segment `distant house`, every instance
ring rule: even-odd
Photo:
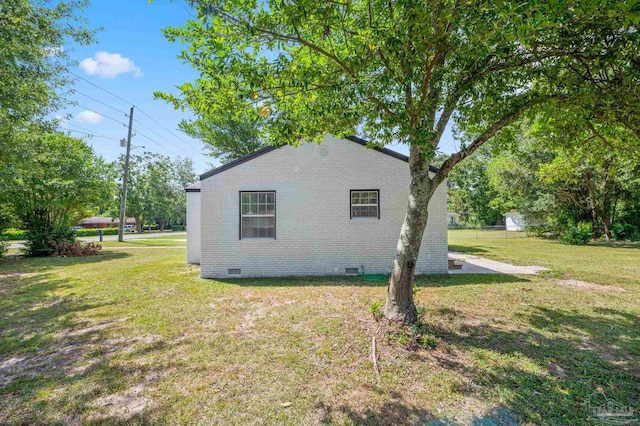
[[[187,188],[187,262],[200,264],[202,278],[271,276],[350,275],[364,271],[368,273],[390,273],[399,235],[406,211],[410,176],[407,157],[387,149],[366,147],[367,142],[354,136],[343,139],[328,135],[321,144],[304,143],[299,146],[268,147],[212,170],[200,176],[199,182]],[[435,193],[429,206],[429,218],[416,268],[418,274],[447,274],[447,206],[446,182]]]
[[[525,230],[525,225],[523,216],[519,212],[515,211],[511,211],[505,214],[504,213],[506,230],[509,231],[518,231],[520,232]]]
[[[77,226],[87,229],[106,228],[113,228],[118,227],[119,222],[119,218],[114,218],[102,216],[92,217],[83,219]],[[135,218],[127,218],[125,222],[126,225],[135,225],[136,223]]]

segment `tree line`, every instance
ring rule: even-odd
[[[48,255],[56,253],[87,253],[76,240],[72,227],[85,217],[97,214],[118,217],[123,161],[108,162],[94,152],[86,140],[72,136],[60,127],[64,119],[55,119],[50,116],[69,102],[65,97],[73,83],[67,71],[74,63],[63,46],[69,44],[86,45],[94,42],[95,31],[85,28],[86,22],[78,15],[88,3],[81,0],[50,2],[22,0],[5,0],[0,8],[0,39],[3,45],[0,54],[0,145],[0,256],[5,250],[2,232],[12,226],[26,231],[26,253],[32,255]],[[184,188],[196,179],[191,160],[145,153],[132,156],[127,215],[135,217],[140,231],[144,221],[158,224],[161,229],[168,223],[185,224],[185,198]]]
[[[524,216],[529,232],[559,236],[574,233],[581,229],[583,238],[571,242],[586,242],[586,238],[612,240],[640,240],[640,148],[632,131],[619,126],[609,127],[572,117],[556,118],[546,117],[531,121],[523,121],[515,125],[512,133],[503,135],[484,147],[472,158],[468,159],[450,173],[448,181],[449,198],[448,209],[460,214],[461,224],[473,226],[488,226],[504,224],[503,214],[516,209]]]

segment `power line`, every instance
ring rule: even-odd
[[[121,97],[106,89],[105,89],[98,85],[71,71],[69,71],[69,73],[80,79],[93,86],[105,92],[128,104],[133,105],[135,105],[133,103]]]
[[[99,112],[87,107],[80,104],[77,104],[77,106],[84,109],[95,113],[113,121],[123,125],[126,126],[126,123],[125,123],[114,118]]]
[[[87,83],[112,96],[122,101],[135,106],[135,104],[108,90],[102,87],[71,71],[69,73]],[[168,129],[160,122],[144,111],[137,107],[137,110],[151,120],[161,128],[186,145],[189,143],[186,141],[172,131]],[[123,112],[116,108],[88,96],[78,91],[81,94],[119,112]],[[92,110],[88,108],[87,109],[126,126],[126,124],[105,115]],[[137,120],[135,120],[137,123],[142,125],[150,130],[159,137],[164,138],[149,127],[141,123]],[[188,154],[183,148],[171,142],[168,142],[175,147]],[[162,146],[149,137],[142,135],[160,146]],[[80,105],[79,106],[86,108]]]
[[[98,136],[106,138],[110,138],[115,140],[119,140],[109,136],[99,133],[94,132],[92,129],[86,128],[78,125],[74,123],[65,123],[65,125],[69,126],[73,126],[85,131],[90,132],[95,135]]]
[[[161,138],[165,138],[163,136],[159,134],[153,129],[149,126],[134,119],[134,121],[141,125],[149,130],[157,136]],[[189,154],[185,150],[178,145],[170,141],[168,141],[169,143],[186,154]],[[153,141],[152,139],[148,137],[136,130],[137,132],[138,133],[147,138]],[[139,108],[138,111],[140,111]]]
[[[118,139],[102,135],[98,134],[85,132],[67,128],[63,127],[60,127],[60,129],[68,131],[96,137],[113,140],[118,141],[120,141]]]
[[[153,139],[138,131],[134,129],[135,133],[135,135],[139,135],[145,138],[163,148],[165,148],[163,145]]]
[[[142,114],[146,116],[159,126],[177,139],[186,144],[188,143],[170,130],[165,127],[158,121],[145,112],[139,108],[138,109]]]
[[[86,94],[78,90],[72,88],[72,92],[77,93],[88,98],[105,106],[109,108],[125,115],[126,117],[127,113],[106,103]]]

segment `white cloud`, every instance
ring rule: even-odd
[[[91,111],[86,110],[79,113],[75,116],[75,121],[79,122],[80,123],[87,123],[94,124],[99,122],[103,120],[103,116],[92,111]]]
[[[127,73],[133,73],[134,77],[139,77],[143,76],[141,69],[135,65],[133,61],[124,57],[118,53],[111,53],[104,51],[96,53],[93,58],[86,58],[80,62],[80,66],[88,75],[97,75],[104,78],[113,78],[120,74]]]

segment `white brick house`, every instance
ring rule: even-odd
[[[334,275],[354,274],[363,269],[368,273],[390,273],[400,229],[405,215],[408,196],[409,172],[407,157],[387,149],[371,149],[366,147],[366,141],[355,137],[341,139],[328,135],[321,144],[302,144],[298,147],[288,146],[266,148],[201,175],[199,182],[187,188],[187,262],[200,264],[202,278],[274,276]],[[446,184],[442,184],[433,197],[429,209],[429,219],[416,269],[418,274],[447,274],[447,227]]]

